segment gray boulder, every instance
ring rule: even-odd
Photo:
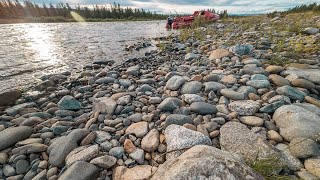
[[[33,132],[33,128],[25,126],[20,126],[18,127],[8,128],[2,131],[0,131],[0,151],[9,147],[15,144],[19,141],[21,141],[28,138],[32,133]]]
[[[117,103],[116,101],[111,98],[107,97],[103,97],[99,98],[94,98],[93,101],[93,110],[95,111],[99,111],[100,113],[111,114],[111,115],[113,114],[115,109],[116,109]]]
[[[180,107],[181,103],[181,100],[177,98],[172,97],[168,97],[159,104],[158,109],[162,110],[163,111],[172,111]]]
[[[178,76],[176,75],[172,77],[167,81],[166,86],[166,88],[172,90],[176,91],[177,90],[185,83],[185,79],[181,76]]]
[[[172,124],[181,125],[181,126],[187,123],[192,124],[193,122],[191,118],[191,117],[185,115],[179,114],[169,114],[171,115],[167,116],[165,123],[165,127],[167,127]]]
[[[183,85],[181,89],[181,94],[195,94],[199,93],[202,88],[202,83],[197,81],[190,81],[192,82],[188,82]]]
[[[65,163],[65,159],[70,152],[74,149],[78,147],[78,143],[85,137],[89,134],[89,130],[80,129],[76,129],[66,136],[63,136],[57,139],[49,146],[47,151],[49,155],[49,163],[54,166],[61,167],[63,167]]]
[[[267,141],[251,131],[245,125],[238,122],[228,122],[220,128],[220,144],[222,149],[242,156],[246,160],[252,162],[259,158],[269,158],[280,157],[280,152],[270,144]]]
[[[159,180],[157,179],[166,180],[191,179],[232,179],[255,180],[261,180],[264,178],[262,176],[256,173],[248,166],[242,162],[235,158],[235,156],[230,153],[213,147],[202,145],[197,145],[188,150],[178,157],[167,161],[162,165],[158,169],[154,175],[152,176],[151,180]]]
[[[286,105],[281,107],[276,110],[273,116],[273,118],[276,124],[280,129],[280,134],[285,140],[290,141],[295,138],[301,137],[308,138],[315,140],[319,139],[320,129],[320,117],[312,112],[304,108],[298,106],[292,105]]]
[[[63,110],[78,110],[82,108],[81,103],[78,101],[73,97],[69,95],[64,96],[61,100],[60,98],[60,100],[57,105],[58,105],[59,108]]]
[[[68,168],[58,179],[59,180],[92,180],[97,179],[97,178],[99,174],[99,168],[96,166],[92,164],[85,162],[81,161],[78,161]]]
[[[207,145],[211,145],[212,143],[209,137],[199,132],[188,129],[182,126],[172,124],[166,128],[165,133],[166,140],[167,146],[167,152],[170,152],[167,155],[167,160],[178,156],[188,148],[190,148],[196,145],[201,145],[199,144]],[[175,151],[173,152],[170,151]]]
[[[208,103],[202,102],[195,102],[190,105],[190,110],[193,112],[204,115],[210,114],[214,114],[217,113],[217,109],[216,106],[213,105]]]
[[[287,96],[291,99],[294,100],[298,100],[303,101],[305,96],[307,95],[307,94],[293,87],[286,85],[281,87],[280,87],[276,89],[276,91],[278,94]]]

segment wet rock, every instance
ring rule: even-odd
[[[90,180],[95,179],[98,177],[99,173],[99,168],[96,166],[92,164],[85,162],[81,161],[77,161],[79,162],[76,162],[65,171],[59,178],[59,180],[80,180],[78,179],[85,180]]]
[[[213,105],[208,103],[202,102],[195,102],[191,104],[189,108],[191,109],[189,110],[198,114],[206,115],[209,114],[213,114],[217,113],[217,108]]]
[[[116,164],[117,160],[115,157],[107,155],[99,157],[98,157],[94,159],[91,160],[90,163],[102,168],[108,169],[112,167]]]
[[[23,140],[27,138],[32,134],[33,130],[31,127],[23,126],[18,127],[8,128],[2,131],[0,131],[0,150],[6,149],[7,148],[13,145],[19,141]]]
[[[81,103],[78,101],[73,97],[69,95],[67,95],[63,97],[57,104],[60,109],[65,110],[78,110],[82,108]]]
[[[116,101],[111,98],[105,97],[100,97],[102,98],[97,98],[93,99],[93,110],[95,111],[99,111],[101,113],[107,114],[111,114],[111,115],[113,114],[115,110],[117,105]]]
[[[257,158],[269,158],[280,157],[280,152],[265,140],[258,135],[249,130],[246,126],[238,122],[228,122],[220,128],[220,144],[223,149],[232,153],[235,153],[242,156],[245,160],[250,161],[254,160]]]
[[[285,140],[290,141],[295,138],[303,137],[306,138],[310,138],[314,140],[318,139],[317,136],[319,135],[320,131],[320,117],[312,112],[304,108],[298,106],[292,105],[286,105],[281,107],[276,110],[273,116],[273,118],[276,124],[280,129],[280,134]]]
[[[195,94],[199,93],[202,88],[202,83],[197,81],[190,81],[192,82],[188,82],[183,85],[181,89],[181,94]]]
[[[252,179],[261,180],[264,178],[256,173],[248,166],[243,163],[235,156],[230,153],[213,147],[202,145],[197,145],[188,150],[178,157],[167,161],[160,167],[151,179],[152,180],[162,179],[166,180],[185,179],[246,179]]]
[[[148,133],[148,123],[146,122],[136,122],[138,123],[134,123],[129,126],[126,130],[126,134],[133,134],[137,137],[141,138],[142,137]]]
[[[15,103],[15,101],[19,99],[20,98],[22,94],[21,95],[21,91],[17,90],[11,90],[13,91],[9,91],[1,93],[0,94],[0,107],[3,106],[11,105]]]
[[[183,77],[179,76],[174,76],[172,77],[168,80],[166,84],[166,88],[174,91],[179,89],[185,82],[185,79]]]
[[[232,111],[236,112],[240,115],[245,115],[249,116],[254,114],[258,111],[260,107],[260,103],[256,102],[257,101],[248,100],[245,100],[241,101],[235,101],[229,104],[229,109]]]
[[[303,158],[314,157],[320,155],[320,150],[316,142],[311,139],[303,138],[295,138],[291,140],[289,147],[290,151],[295,157],[299,158]]]
[[[183,152],[182,150],[186,148],[190,148],[196,145],[202,144],[207,145],[211,145],[212,143],[209,137],[199,132],[194,131],[178,125],[171,125],[166,128],[165,133],[166,140],[167,144],[167,152],[168,152],[172,152],[170,153],[167,154],[167,160],[178,156]],[[173,152],[170,151],[175,151]]]
[[[177,98],[169,97],[167,98],[161,102],[157,108],[163,111],[172,111],[180,107],[181,103],[181,100]]]

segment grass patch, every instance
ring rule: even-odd
[[[249,164],[253,170],[261,175],[267,180],[291,180],[292,178],[292,177],[285,175],[278,175],[278,171],[282,169],[283,168],[283,164],[281,162],[280,158],[277,158],[276,157],[272,158],[260,159],[250,163]]]

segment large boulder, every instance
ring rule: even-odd
[[[167,154],[167,159],[170,159],[179,156],[186,148],[190,148],[196,145],[201,145],[199,144],[207,145],[211,145],[212,143],[209,137],[199,132],[191,130],[179,125],[172,124],[166,128],[165,133],[166,140],[167,146],[167,152],[172,152]]]
[[[167,161],[162,165],[158,169],[154,175],[152,176],[151,180],[159,180],[157,179],[166,180],[189,179],[235,179],[258,180],[263,179],[263,177],[256,173],[248,166],[235,158],[235,156],[228,152],[212,147],[204,145],[198,145],[193,147],[187,151],[177,158],[172,159]]]
[[[9,147],[15,144],[19,141],[26,139],[32,134],[33,130],[31,127],[24,126],[20,126],[18,127],[8,128],[2,131],[0,131],[0,151]]]
[[[290,141],[295,138],[303,137],[304,138],[309,138],[314,140],[318,140],[319,139],[320,129],[320,117],[314,113],[302,107],[294,105],[286,105],[281,107],[276,110],[273,116],[273,118],[276,124],[280,129],[280,134],[285,140]]]
[[[150,179],[151,177],[155,172],[157,168],[149,165],[139,165],[132,168],[127,168],[124,166],[117,166],[113,172],[112,179],[117,180],[139,180]]]
[[[63,136],[57,139],[48,147],[49,161],[50,164],[57,167],[63,167],[65,163],[65,159],[70,152],[74,149],[78,147],[78,143],[80,143],[82,139],[88,135],[89,131],[88,130],[80,129],[76,129],[66,136]]]
[[[21,91],[17,90],[12,90],[14,91],[9,91],[1,93],[0,94],[0,107],[3,106],[11,105],[15,103],[16,100],[20,98],[22,94],[21,95]]]
[[[92,164],[82,161],[78,161],[68,168],[58,179],[59,180],[96,180],[99,174],[99,168],[96,166]]]
[[[270,144],[264,139],[258,135],[254,133],[245,125],[238,122],[228,122],[220,128],[220,144],[222,149],[242,156],[246,160],[250,162],[254,161],[258,158],[269,158],[280,157],[280,152],[274,147]]]
[[[296,75],[300,78],[306,79],[314,83],[319,84],[320,84],[320,70],[318,69],[298,69],[292,68],[287,70],[286,70],[281,73],[282,74],[286,76],[291,74]]]

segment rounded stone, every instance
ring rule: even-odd
[[[258,127],[263,125],[264,121],[264,120],[258,117],[254,116],[242,116],[241,118],[240,116],[240,121],[245,124],[249,126],[256,126]]]

